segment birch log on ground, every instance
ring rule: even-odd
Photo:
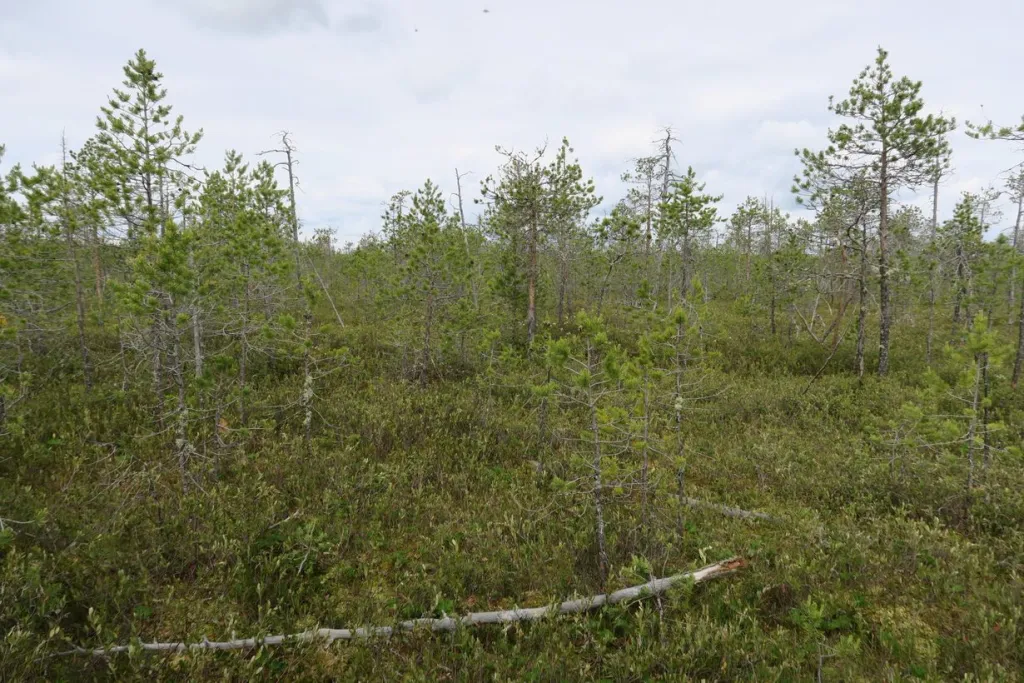
[[[181,652],[189,650],[246,650],[266,646],[320,641],[328,644],[338,640],[353,640],[391,636],[398,633],[425,630],[433,632],[451,632],[462,626],[505,624],[524,621],[535,621],[552,616],[577,614],[607,606],[662,594],[675,585],[690,580],[695,584],[733,573],[747,565],[743,558],[731,558],[693,571],[653,580],[647,583],[604,594],[566,601],[558,604],[540,607],[473,613],[461,617],[425,618],[404,621],[394,626],[383,626],[342,629],[323,628],[299,633],[211,642],[205,638],[199,642],[142,643],[94,649],[79,647],[58,654],[63,655],[83,654],[100,657],[132,651],[151,652]]]

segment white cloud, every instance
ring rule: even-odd
[[[825,129],[814,126],[808,120],[788,121],[765,120],[759,124],[753,136],[754,140],[767,148],[787,152],[798,149],[821,146],[825,135]]]
[[[199,23],[216,29],[246,33],[269,33],[285,31],[295,28],[319,27],[326,28],[329,23],[329,16],[322,0],[160,0],[166,4],[175,6]]]
[[[1017,27],[1024,24],[1024,4],[1009,0],[944,3],[941,12],[922,0],[833,3],[798,0],[765,3],[743,0],[697,5],[662,0],[567,2],[516,0],[104,0],[104,12],[76,0],[38,0],[34,3],[0,3],[0,93],[0,141],[8,144],[6,164],[53,158],[63,128],[75,145],[92,133],[94,119],[112,87],[120,85],[122,64],[142,45],[166,76],[169,99],[190,129],[206,129],[198,157],[207,166],[218,167],[227,147],[250,155],[272,146],[274,132],[289,129],[300,151],[300,211],[307,226],[334,225],[342,242],[377,227],[381,202],[398,189],[417,187],[429,176],[447,191],[454,189],[454,168],[474,172],[463,185],[468,194],[499,163],[494,144],[530,149],[568,136],[608,203],[624,191],[617,179],[635,157],[653,154],[660,127],[672,125],[679,139],[675,154],[681,166],[693,165],[712,192],[724,194],[725,212],[748,195],[773,195],[781,206],[792,206],[788,187],[798,167],[792,148],[825,146],[828,94],[843,95],[880,42],[890,48],[894,72],[923,80],[927,107],[974,119],[1018,120],[1024,106],[1012,87],[1024,54]],[[953,136],[955,176],[942,190],[942,213],[949,215],[961,183],[990,183],[1020,158],[1012,146],[971,141],[959,132]],[[1000,16],[981,31],[964,31],[982,16]]]

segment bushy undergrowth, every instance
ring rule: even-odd
[[[251,652],[52,657],[74,645],[97,647],[133,640],[202,640],[394,622],[400,619],[549,603],[564,596],[600,593],[590,498],[574,485],[579,410],[556,402],[544,414],[536,391],[538,361],[514,349],[442,380],[403,380],[400,361],[358,326],[334,333],[332,344],[349,346],[353,362],[318,388],[316,431],[307,449],[294,403],[301,375],[281,366],[259,378],[261,402],[248,429],[231,429],[216,452],[195,453],[196,486],[183,495],[164,438],[148,429],[147,397],[121,391],[109,376],[87,402],[58,370],[22,410],[2,448],[0,504],[9,522],[0,536],[0,667],[7,679],[287,679],[464,680],[651,679],[852,680],[1018,680],[1022,671],[1024,468],[1013,448],[991,461],[983,487],[965,507],[965,462],[950,452],[900,447],[898,462],[882,438],[900,406],[916,400],[927,384],[908,375],[859,383],[847,373],[829,372],[809,383],[825,355],[797,341],[787,350],[747,346],[740,335],[718,334],[702,378],[707,394],[689,408],[682,428],[687,454],[652,461],[649,525],[639,529],[641,497],[634,487],[615,488],[605,499],[611,589],[737,555],[749,565],[731,577],[673,591],[663,599],[548,622],[323,646],[290,645]],[[679,495],[769,513],[774,521],[732,519],[712,509],[682,506]],[[1021,397],[1003,396],[1009,443],[1020,436]]]

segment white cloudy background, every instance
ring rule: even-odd
[[[0,142],[8,145],[4,165],[54,162],[62,129],[75,146],[92,134],[95,117],[134,51],[143,46],[164,74],[170,102],[190,130],[205,129],[198,162],[216,168],[226,148],[250,155],[272,145],[275,131],[290,130],[301,153],[300,213],[306,228],[330,226],[342,243],[377,228],[381,202],[398,189],[418,187],[427,176],[453,190],[454,167],[471,172],[470,189],[498,164],[494,144],[523,148],[568,136],[608,205],[623,192],[618,177],[633,158],[650,153],[659,128],[672,125],[681,141],[676,157],[682,165],[693,165],[712,191],[724,194],[726,212],[747,195],[769,195],[792,209],[789,187],[797,167],[793,147],[823,147],[829,94],[843,95],[879,44],[889,49],[895,73],[923,80],[927,109],[973,120],[1017,121],[1023,112],[1024,3],[1014,0],[804,0],[696,2],[681,0],[131,0],[0,0]],[[972,141],[959,130],[954,136],[955,173],[942,192],[947,215],[959,192],[1002,183],[1001,174],[1024,157],[1010,145]]]

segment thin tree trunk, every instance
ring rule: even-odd
[[[1016,219],[1014,225],[1012,244],[1014,251],[1014,255],[1019,257],[1021,244],[1020,243],[1020,233],[1024,216],[1024,172],[1022,172],[1021,185],[1019,192]],[[1017,263],[1015,259],[1011,265],[1011,271],[1008,296],[1011,319],[1011,324],[1015,300],[1017,279]]]
[[[330,305],[340,327],[344,327],[345,325],[326,284],[315,265],[312,258],[307,258],[309,264],[327,300]]]
[[[929,297],[928,326],[926,342],[926,365],[931,365],[933,347],[935,312],[937,292],[938,262],[936,255],[936,243],[938,208],[938,199],[940,175],[936,174],[933,185],[933,196],[931,230],[929,247],[932,254],[932,260],[930,264],[929,279]]]
[[[752,215],[747,220],[747,229],[745,249],[745,278],[747,283],[749,284],[751,279],[752,244],[752,228],[754,220]]]
[[[303,415],[303,435],[307,452],[311,451],[312,412],[312,401],[314,394],[311,352],[312,313],[309,302],[305,295],[303,282],[299,239],[298,235],[299,227],[295,194],[295,185],[293,148],[287,134],[282,134],[283,153],[286,157],[286,166],[289,184],[289,205],[298,291],[303,301],[304,310],[303,363],[303,385],[300,397],[300,405]]]
[[[162,425],[164,417],[163,377],[161,324],[158,317],[154,321],[151,328],[153,351],[152,363],[151,367],[153,388],[156,398],[156,421],[158,425]]]
[[[300,399],[300,403],[303,413],[303,434],[307,451],[311,451],[311,434],[313,414],[312,405],[314,394],[314,386],[312,374],[312,367],[309,343],[311,336],[312,315],[307,311],[304,317],[304,336],[307,341],[304,345],[303,364],[303,372],[304,376],[303,387]]]
[[[965,258],[962,241],[958,241],[955,253],[957,264],[957,291],[954,303],[953,322],[957,326],[963,321],[969,321],[969,317],[965,319],[962,308],[964,301],[967,295],[967,274],[965,264]]]
[[[645,544],[649,534],[649,453],[650,423],[650,379],[645,369],[643,380],[643,438],[641,484],[641,526]]]
[[[567,256],[564,252],[565,248],[563,244],[559,258],[559,288],[556,314],[558,327],[561,328],[564,320],[566,292],[568,284],[568,263]]]
[[[1020,305],[1018,315],[1018,341],[1011,383],[1013,388],[1016,389],[1018,385],[1024,365],[1024,291],[1020,298]]]
[[[599,577],[602,587],[606,582],[609,563],[607,552],[604,515],[603,510],[603,479],[602,475],[603,455],[597,415],[597,400],[593,393],[593,388],[588,386],[588,402],[590,410],[591,425],[594,451],[592,464],[593,474],[593,492],[595,511],[596,540],[598,547],[598,563]],[[588,341],[587,346],[587,365],[589,370],[593,372],[597,363],[592,345]]]
[[[457,183],[457,196],[460,221],[467,258],[470,266],[470,278],[471,292],[474,310],[479,312],[479,290],[477,274],[479,265],[475,263],[471,251],[468,236],[467,227],[463,205],[463,199],[461,185],[461,175],[456,167],[455,171]]]
[[[689,229],[684,234],[682,244],[681,266],[682,270],[681,295],[681,300],[685,302],[688,298],[692,276],[690,258],[690,240]]]
[[[68,251],[68,257],[72,263],[75,290],[76,314],[79,348],[83,366],[83,378],[86,395],[90,395],[92,388],[92,375],[86,338],[86,321],[85,298],[80,265],[75,242],[70,202],[68,195],[70,189],[66,166],[66,141],[62,135],[62,194],[63,214],[62,218],[66,243]]]
[[[177,402],[175,414],[175,447],[181,479],[182,489],[185,494],[189,492],[188,469],[188,463],[192,449],[188,437],[188,412],[186,400],[186,391],[182,363],[179,336],[172,327],[172,340],[170,357],[171,365],[170,370],[177,389]],[[167,324],[171,324],[168,319]]]
[[[982,379],[982,391],[983,403],[982,414],[983,446],[982,485],[987,487],[989,469],[991,458],[991,446],[988,427],[990,420],[990,408],[989,404],[990,382],[989,354],[984,352],[983,356]],[[988,499],[988,493],[986,490],[986,499]],[[989,325],[991,325],[991,318],[989,318]]]
[[[969,508],[971,503],[970,499],[972,490],[974,486],[975,460],[975,453],[976,447],[974,443],[978,428],[981,393],[983,381],[984,365],[987,361],[983,357],[988,355],[984,353],[978,353],[975,358],[976,369],[972,403],[972,412],[967,435],[967,447],[968,469],[966,485],[966,497],[965,506]]]
[[[655,283],[652,295],[656,302],[658,298],[657,289],[661,281],[662,259],[668,259],[668,269],[669,273],[667,295],[667,308],[671,311],[672,301],[672,257],[669,246],[666,242],[664,219],[663,214],[659,219],[659,242],[662,247],[659,251],[659,258],[656,265],[656,273],[658,277],[654,278]],[[671,128],[665,130],[666,135],[663,145],[663,158],[662,181],[660,200],[662,207],[667,200],[671,178],[671,164],[672,158],[671,143],[673,139]]]
[[[528,266],[527,319],[527,336],[528,344],[532,344],[536,331],[536,289],[538,250],[537,244],[539,227],[537,223],[538,218],[534,214],[529,229],[527,251],[528,249]]]
[[[431,363],[432,326],[433,320],[433,291],[428,293],[426,303],[424,333],[424,344],[422,360],[422,367],[420,375],[421,382],[425,382],[427,378],[427,374]]]
[[[598,566],[600,582],[602,586],[606,583],[609,563],[606,546],[605,525],[603,510],[603,482],[601,468],[603,459],[597,417],[596,399],[590,398],[591,425],[594,435],[594,458],[592,463],[593,473],[596,532],[596,538],[598,546]]]
[[[116,322],[116,328],[118,343],[118,353],[122,374],[121,391],[126,392],[129,385],[129,376],[127,364],[126,351],[120,316],[118,314]]]
[[[91,240],[91,251],[95,282],[94,281],[96,297],[99,304],[102,308],[104,278],[102,268],[98,230],[95,223],[90,230]]]
[[[891,330],[891,297],[888,260],[888,227],[889,217],[888,176],[888,152],[883,145],[880,170],[881,182],[880,192],[881,198],[879,216],[879,270],[880,316],[879,354],[878,376],[887,376],[889,369],[890,338]]]
[[[194,364],[194,375],[197,380],[202,378],[204,370],[204,359],[202,345],[202,338],[201,325],[199,317],[199,309],[198,305],[193,304],[191,312],[191,325],[193,346]]]
[[[248,426],[247,394],[248,352],[248,329],[250,313],[249,279],[249,266],[245,263],[244,270],[245,274],[240,341],[239,380],[239,398],[240,422],[243,428]]]
[[[856,358],[855,362],[859,379],[863,379],[865,368],[865,357],[868,290],[867,283],[867,224],[862,222],[862,242],[860,250],[860,267],[858,276],[859,304],[857,330]]]

